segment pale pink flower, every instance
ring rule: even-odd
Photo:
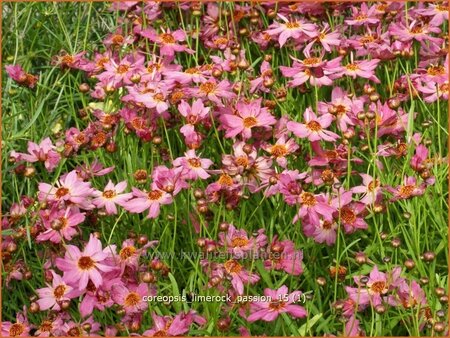
[[[181,167],[184,169],[183,174],[188,179],[195,180],[199,178],[202,179],[206,179],[211,176],[205,171],[214,163],[210,159],[200,158],[196,155],[195,150],[192,149],[185,152],[184,157],[179,157],[175,159],[172,163],[174,167]]]
[[[123,193],[127,186],[127,182],[123,181],[115,185],[109,180],[103,191],[94,191],[93,194],[94,198],[92,202],[97,208],[105,208],[107,214],[117,214],[117,209],[116,204],[122,206],[130,199],[132,198],[132,193]]]
[[[66,284],[62,277],[57,274],[51,269],[51,273],[53,277],[51,285],[47,283],[47,287],[38,289],[36,291],[39,297],[40,298],[36,301],[41,311],[44,311],[49,309],[57,311],[61,309],[60,305],[63,301],[78,297],[81,293],[80,291]]]
[[[152,188],[149,192],[145,192],[133,187],[132,189],[134,198],[127,201],[123,206],[127,210],[133,213],[140,213],[148,209],[149,211],[147,218],[155,218],[159,216],[160,212],[160,206],[166,204],[171,204],[173,200],[171,195],[164,191],[157,188]]]

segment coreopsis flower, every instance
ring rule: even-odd
[[[251,312],[247,319],[248,322],[253,322],[258,320],[262,320],[268,322],[274,321],[281,313],[286,313],[295,318],[302,318],[307,316],[307,311],[300,305],[292,304],[299,301],[301,296],[301,291],[295,291],[289,294],[287,286],[284,285],[275,291],[267,288],[264,291],[264,295],[271,300],[252,302]]]
[[[118,285],[123,283],[121,278],[110,278],[112,279],[105,278],[101,286],[97,288],[90,280],[87,286],[82,300],[79,307],[81,316],[84,318],[91,315],[95,309],[102,311],[113,306],[114,302],[111,297],[111,287],[114,285]]]
[[[368,225],[367,224],[362,217],[361,217],[366,209],[366,205],[364,203],[356,202],[352,201],[352,191],[345,191],[341,189],[336,197],[331,201],[331,205],[337,209],[337,212],[333,215],[335,220],[340,222],[343,226],[346,233],[352,233],[359,229],[367,229]]]
[[[405,176],[404,180],[404,184],[399,186],[395,188],[391,187],[387,187],[387,191],[391,192],[394,196],[389,200],[392,202],[402,199],[408,199],[417,196],[423,195],[425,191],[426,185],[425,183],[418,185],[415,177],[411,176]]]
[[[345,65],[336,67],[330,71],[334,72],[336,77],[341,77],[344,75],[348,76],[354,79],[358,77],[368,79],[376,83],[380,83],[380,80],[375,76],[375,71],[380,61],[379,59],[363,60],[353,60],[353,53],[350,56],[350,62]]]
[[[323,27],[312,40],[304,49],[304,53],[309,53],[314,45],[320,43],[326,52],[331,52],[332,48],[340,45],[341,41],[340,36],[342,35],[336,31],[331,31],[330,27],[328,23],[323,23]]]
[[[29,322],[25,310],[25,306],[23,312],[18,312],[16,316],[16,321],[14,322],[6,321],[1,323],[1,336],[4,337],[22,337],[20,336],[29,337],[30,335],[30,331],[33,327]]]
[[[357,113],[363,111],[363,107],[364,103],[361,99],[355,98],[350,99],[347,92],[346,92],[340,87],[336,87],[332,89],[331,100],[328,104],[319,101],[318,108],[319,113],[323,114],[330,113],[336,117],[336,124],[342,132],[346,132],[350,128],[356,125],[356,117]]]
[[[401,23],[392,23],[389,27],[389,31],[392,36],[401,41],[408,41],[415,40],[420,42],[424,44],[428,41],[436,45],[440,45],[443,39],[432,36],[431,33],[440,34],[442,30],[438,27],[428,24],[424,24],[421,22],[416,20],[412,20],[408,25]]]
[[[404,281],[399,285],[398,289],[398,293],[402,306],[407,309],[417,307],[424,308],[427,304],[427,299],[424,291],[417,282],[413,280],[411,283]]]
[[[99,336],[96,334],[100,329],[101,325],[97,322],[95,322],[93,316],[90,317],[81,322],[77,322],[71,321],[65,322],[61,329],[61,336],[71,336],[78,337],[95,336]],[[87,327],[90,330],[86,330]]]
[[[250,93],[253,93],[257,91],[260,91],[268,93],[270,90],[268,85],[266,85],[266,81],[270,81],[272,77],[273,73],[272,67],[271,66],[269,62],[265,61],[263,61],[260,68],[260,76],[250,81],[251,88],[250,89]]]
[[[5,69],[9,77],[11,77],[17,84],[30,88],[34,88],[39,78],[37,75],[33,75],[25,72],[21,66],[19,65],[7,65],[6,64]]]
[[[243,229],[236,229],[233,225],[229,225],[228,229],[226,233],[221,232],[219,235],[219,244],[225,247],[229,253],[233,254],[233,257],[237,258],[241,258],[245,257],[246,253],[253,252],[258,252],[260,248],[266,245],[267,241],[267,237],[264,233],[264,229],[259,230],[256,237],[248,237],[247,232]]]
[[[276,123],[276,119],[272,116],[266,108],[261,108],[262,99],[258,99],[247,103],[241,101],[236,104],[236,114],[224,114],[220,116],[220,120],[226,132],[225,137],[234,137],[240,134],[244,140],[252,137],[252,128],[259,127],[267,127]]]
[[[159,34],[152,28],[148,28],[148,29],[141,31],[140,35],[158,44],[160,48],[160,55],[163,56],[173,57],[175,54],[175,52],[185,52],[189,54],[193,54],[195,52],[193,50],[184,45],[179,44],[179,42],[184,42],[186,39],[186,32],[180,29],[171,32],[170,29],[164,30]]]
[[[427,3],[427,7],[422,9],[418,9],[415,11],[419,14],[430,18],[429,24],[436,27],[441,25],[445,22],[447,22],[449,18],[449,14],[448,3],[444,2],[442,3]]]
[[[313,238],[315,242],[320,243],[325,243],[329,246],[333,245],[336,242],[338,225],[334,219],[330,218],[319,217],[318,223],[314,217],[310,217],[309,215],[305,215],[305,216],[302,220],[302,225],[304,234],[309,237]]]
[[[159,216],[160,212],[160,205],[171,204],[173,200],[171,195],[168,193],[155,187],[149,191],[145,192],[133,187],[132,192],[134,197],[123,204],[123,207],[130,212],[135,213],[141,213],[148,209],[149,211],[147,218],[155,218]]]
[[[363,194],[360,202],[366,204],[366,205],[373,204],[381,194],[381,183],[378,179],[374,179],[371,175],[359,173],[363,180],[363,185],[353,187],[351,189],[352,193]]]
[[[51,273],[53,277],[51,286],[49,283],[46,288],[37,289],[36,291],[39,297],[37,302],[41,311],[46,311],[44,310],[51,309],[57,311],[61,309],[60,305],[63,301],[71,299],[77,297],[81,294],[81,291],[66,284],[62,277],[57,274],[51,269]]]
[[[94,198],[91,202],[98,208],[105,208],[107,214],[117,214],[117,209],[116,204],[122,206],[133,196],[131,193],[123,193],[127,186],[127,181],[122,181],[115,185],[111,180],[109,180],[103,191],[95,190],[92,194]]]
[[[310,222],[314,224],[319,224],[320,220],[319,215],[321,215],[327,219],[327,220],[331,220],[331,216],[335,210],[328,202],[324,194],[320,194],[316,195],[310,192],[302,191],[299,196],[300,200],[300,208],[293,220],[294,224],[299,219],[303,219],[307,215]]]
[[[342,57],[338,57],[328,61],[323,59],[325,52],[323,51],[321,55],[317,57],[312,57],[309,51],[304,52],[306,58],[302,60],[291,57],[294,61],[293,67],[280,66],[280,70],[284,76],[293,78],[294,79],[288,82],[289,87],[297,87],[309,81],[312,86],[316,86],[318,87],[331,85],[339,68]]]
[[[376,5],[371,5],[370,9],[366,3],[361,3],[360,8],[354,6],[351,8],[352,12],[352,19],[345,19],[345,23],[350,26],[373,25],[378,23],[380,21],[376,13]]]
[[[308,140],[312,142],[315,141],[323,140],[332,142],[337,140],[339,137],[338,135],[325,129],[330,126],[333,120],[333,116],[330,114],[324,114],[319,117],[315,114],[311,108],[307,108],[303,115],[305,123],[300,123],[292,121],[288,122],[287,125],[288,130],[294,133],[297,137],[302,138],[308,138]]]
[[[219,82],[213,79],[206,82],[201,83],[198,87],[186,89],[187,93],[196,98],[200,98],[204,100],[208,100],[218,105],[219,106],[223,106],[221,99],[229,100],[235,98],[236,94],[232,90],[232,86],[228,80],[223,80]]]
[[[105,264],[106,259],[115,251],[115,247],[109,246],[102,250],[102,243],[91,233],[89,241],[82,252],[75,245],[67,245],[64,258],[57,257],[56,261],[56,265],[60,270],[64,272],[63,279],[66,283],[79,289],[84,291],[90,279],[97,288],[103,283],[102,273],[113,271],[115,267]]]
[[[184,157],[179,157],[175,159],[172,163],[174,167],[183,167],[183,175],[188,179],[194,180],[199,179],[206,179],[211,176],[205,171],[214,163],[210,159],[202,158],[197,157],[195,150],[191,149],[186,152]]]
[[[42,337],[59,336],[62,334],[61,329],[63,325],[63,321],[60,315],[55,318],[50,318],[44,319],[41,323],[41,324],[36,327],[37,329],[34,335],[35,336]]]
[[[118,304],[122,306],[126,313],[128,314],[145,311],[147,309],[148,305],[147,301],[144,301],[143,297],[149,295],[149,289],[148,284],[142,283],[137,286],[133,286],[127,287],[120,284],[112,285],[111,290],[112,299]]]
[[[244,291],[244,284],[253,284],[257,283],[260,279],[259,275],[246,270],[246,269],[238,260],[234,259],[230,259],[221,265],[220,274],[221,277],[225,277],[230,280],[231,280],[231,284],[233,288],[239,295],[243,295]]]
[[[302,39],[304,41],[308,39],[317,35],[317,29],[316,25],[309,23],[304,22],[303,20],[297,19],[292,19],[290,20],[281,14],[278,14],[278,17],[283,21],[281,22],[275,21],[266,31],[270,36],[279,38],[278,39],[281,48],[286,43],[289,38],[296,40]]]
[[[133,83],[132,80],[133,76],[140,75],[144,70],[144,65],[145,59],[143,55],[139,54],[134,55],[130,54],[124,57],[117,63],[113,58],[103,64],[104,71],[96,76],[100,81],[114,88],[119,87],[123,85],[129,85]]]
[[[438,100],[443,100],[447,101],[449,97],[449,81],[441,81],[439,82],[428,82],[423,85],[418,86],[417,89],[420,92],[424,94],[424,101],[428,103],[432,103]]]
[[[38,144],[30,141],[29,140],[27,149],[28,153],[20,153],[12,151],[10,156],[18,161],[22,160],[31,163],[39,162],[43,162],[47,171],[51,172],[57,167],[61,159],[60,154],[56,150],[56,146],[53,145],[51,140],[47,137]]]
[[[287,168],[287,160],[286,156],[296,152],[299,147],[297,143],[292,139],[289,139],[283,135],[278,139],[274,145],[270,144],[264,143],[261,147],[271,155],[271,157],[275,159],[278,165],[279,165],[283,168]]]
[[[41,232],[36,238],[37,242],[49,241],[55,243],[59,243],[65,239],[70,241],[78,232],[76,226],[85,221],[85,214],[78,211],[77,208],[69,207],[66,209],[59,209],[53,208],[50,210],[41,210],[39,213],[46,231]]]
[[[78,178],[77,172],[74,170],[70,172],[63,178],[58,181],[55,186],[42,182],[38,184],[39,193],[38,197],[40,201],[62,202],[63,201],[71,202],[85,209],[91,208],[91,204],[89,198],[92,196],[93,190],[90,182],[85,182]]]
[[[293,242],[289,240],[279,241],[276,235],[267,249],[267,258],[264,262],[265,268],[269,270],[273,269],[276,270],[282,270],[289,274],[296,276],[299,276],[303,271],[302,263],[303,259],[303,252],[300,250],[295,250],[295,246]]]
[[[181,313],[172,318],[168,316],[160,316],[153,312],[152,314],[153,324],[153,328],[144,332],[143,336],[149,337],[162,336],[178,336],[186,334],[189,330],[189,328],[193,321],[189,318],[183,317]]]

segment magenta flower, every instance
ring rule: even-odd
[[[77,172],[74,170],[67,174],[64,178],[62,178],[57,182],[55,187],[47,183],[40,182],[38,186],[39,192],[38,197],[40,201],[53,201],[57,202],[66,201],[71,202],[85,209],[91,208],[91,204],[89,199],[92,195],[93,191],[90,182],[84,182],[78,178]]]
[[[268,322],[274,321],[281,313],[287,313],[296,318],[301,318],[306,317],[307,313],[303,306],[292,304],[299,301],[301,296],[301,291],[295,291],[289,294],[287,286],[284,285],[277,290],[273,290],[266,288],[264,291],[264,295],[271,299],[267,301],[262,301],[252,302],[251,313],[247,318],[247,322],[254,322],[258,320],[262,320]]]
[[[171,195],[166,192],[161,190],[157,188],[152,188],[149,192],[145,192],[133,187],[132,189],[134,198],[130,199],[122,206],[127,210],[133,213],[140,213],[148,209],[149,211],[147,218],[156,218],[160,213],[160,206],[166,204],[171,204],[173,200]]]
[[[17,160],[23,160],[30,163],[39,162],[43,162],[47,171],[51,172],[57,167],[61,159],[60,154],[56,151],[56,147],[53,145],[51,140],[48,137],[41,141],[39,145],[33,142],[29,141],[27,150],[29,154],[23,153],[11,152],[11,156]]]
[[[89,241],[82,252],[75,245],[67,245],[64,259],[58,257],[56,260],[56,265],[60,270],[64,272],[63,279],[66,283],[79,289],[84,290],[88,284],[90,279],[95,286],[98,287],[103,283],[102,272],[110,272],[116,268],[105,264],[105,260],[112,254],[116,247],[107,246],[103,251],[101,241],[91,234]]]
[[[52,270],[51,269],[51,273],[53,277],[52,281],[52,285],[48,284],[46,288],[37,289],[36,291],[39,297],[37,302],[41,311],[44,311],[48,309],[59,311],[61,302],[77,297],[81,294],[81,291],[75,289],[69,285],[67,285],[61,277]]]
[[[184,157],[179,157],[172,162],[174,167],[183,167],[183,175],[188,179],[194,180],[199,179],[206,179],[211,176],[205,171],[214,163],[210,159],[200,158],[196,156],[195,150],[191,149],[186,152]]]
[[[112,285],[111,292],[112,298],[117,304],[121,305],[127,314],[130,314],[138,312],[142,312],[146,310],[149,304],[143,299],[144,296],[148,296],[149,292],[148,284],[142,283],[135,287],[131,286],[128,288],[125,286],[120,284]]]
[[[115,186],[110,179],[103,191],[94,191],[93,194],[94,198],[92,202],[97,208],[105,208],[107,214],[117,214],[116,204],[123,206],[133,195],[130,193],[121,193],[127,188],[127,181],[122,181]]]
[[[278,14],[278,17],[284,22],[274,22],[269,28],[266,33],[273,37],[278,35],[278,41],[281,48],[289,38],[296,40],[302,39],[305,40],[311,37],[314,37],[317,33],[317,29],[315,25],[310,23],[306,23],[303,21],[298,19],[290,20],[281,14]]]
[[[236,104],[236,115],[232,114],[224,114],[220,116],[220,120],[226,130],[225,137],[234,137],[241,133],[243,139],[249,139],[252,135],[252,128],[259,127],[267,127],[276,123],[276,119],[268,112],[267,108],[261,108],[262,99],[257,99],[247,104],[241,101]]]
[[[325,128],[329,127],[334,117],[330,114],[325,114],[319,117],[313,112],[311,108],[307,108],[303,116],[306,123],[300,123],[292,121],[287,123],[287,129],[295,134],[298,138],[308,138],[310,142],[322,140],[333,142],[335,141],[340,137],[338,135],[332,132],[325,129]]]

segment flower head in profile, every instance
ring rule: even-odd
[[[27,73],[26,73],[20,65],[6,65],[5,69],[9,77],[11,77],[17,84],[30,88],[34,88],[38,80],[38,76]]]
[[[133,213],[140,213],[146,210],[150,210],[149,211],[147,218],[155,218],[159,216],[160,212],[160,206],[166,204],[171,204],[173,200],[171,195],[165,191],[161,190],[156,187],[152,187],[151,191],[145,192],[133,187],[132,190],[134,198],[130,199],[122,206],[127,210]]]

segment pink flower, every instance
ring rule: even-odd
[[[29,141],[27,150],[29,154],[23,153],[18,153],[14,151],[10,155],[17,160],[23,160],[30,163],[39,162],[37,161],[44,162],[45,168],[51,173],[58,165],[61,159],[60,154],[55,150],[56,148],[52,143],[52,141],[48,137],[41,141],[39,145],[33,142]]]
[[[354,26],[369,25],[377,24],[380,20],[377,16],[376,9],[377,5],[373,5],[369,9],[366,3],[361,3],[360,8],[353,6],[352,9],[352,19],[345,20],[345,23],[350,26]]]
[[[123,206],[128,200],[132,198],[132,193],[121,193],[127,188],[127,181],[122,181],[115,186],[110,179],[103,191],[94,191],[93,194],[94,198],[92,202],[97,208],[105,208],[107,214],[117,214],[116,204]]]
[[[157,34],[153,27],[145,30],[141,31],[141,35],[156,43],[160,46],[160,56],[166,56],[173,57],[176,52],[185,52],[189,54],[193,54],[195,52],[184,45],[177,44],[178,42],[182,42],[186,40],[186,34],[183,30],[179,29],[173,32],[168,29],[167,31],[163,31],[161,34]]]
[[[244,291],[244,284],[254,284],[258,282],[260,278],[257,274],[252,273],[246,270],[244,266],[234,259],[231,259],[222,264],[221,269],[217,272],[219,272],[220,277],[227,277],[231,282],[233,288],[239,295],[243,295]]]
[[[303,116],[306,123],[300,123],[292,121],[287,123],[287,129],[292,132],[298,137],[303,138],[308,138],[308,140],[312,142],[315,141],[323,140],[332,142],[337,140],[340,136],[330,131],[324,129],[329,127],[333,119],[332,114],[325,114],[319,117],[313,112],[311,108],[307,108]]]
[[[187,88],[187,93],[195,97],[206,99],[222,107],[223,105],[221,98],[226,99],[232,99],[236,97],[236,94],[232,90],[230,82],[227,80],[223,80],[219,82],[213,79],[209,80],[209,81],[202,83],[196,88]]]
[[[380,83],[380,81],[375,75],[375,70],[377,66],[380,61],[379,59],[375,59],[358,61],[353,61],[353,53],[350,57],[351,61],[347,65],[334,69],[336,72],[336,76],[339,77],[346,75],[354,79],[358,77],[365,78],[373,81],[376,83]]]
[[[314,238],[314,241],[318,243],[325,243],[330,246],[334,244],[336,240],[337,234],[337,230],[338,226],[336,222],[328,217],[325,219],[320,217],[318,221],[309,215],[305,215],[302,222],[303,230],[306,236]]]
[[[354,193],[359,193],[364,195],[360,202],[366,204],[373,204],[381,194],[381,185],[379,179],[373,179],[373,177],[367,174],[359,174],[363,179],[363,185],[354,187],[350,190]]]
[[[278,240],[277,236],[275,236],[271,244],[267,249],[268,259],[264,261],[265,268],[269,270],[273,269],[278,270],[282,270],[291,275],[298,276],[303,272],[302,262],[303,258],[303,252],[300,250],[295,250],[295,246],[293,242],[288,240],[282,241]]]
[[[46,229],[45,231],[40,233],[36,238],[37,242],[48,241],[55,243],[59,243],[64,240],[72,240],[73,237],[78,234],[76,227],[78,225],[85,221],[85,214],[79,212],[78,208],[69,207],[66,209],[61,209],[57,210],[54,207],[51,211],[47,210],[41,210],[39,213]]]
[[[405,279],[400,278],[401,268],[397,266],[388,273],[379,272],[377,266],[374,266],[369,276],[368,282],[364,285],[360,283],[360,277],[355,277],[355,281],[359,286],[358,288],[346,287],[346,290],[352,300],[361,306],[365,306],[370,304],[375,307],[385,302],[396,307],[397,303],[393,296],[388,296],[388,292],[398,287]]]
[[[102,250],[102,243],[91,233],[89,241],[82,253],[75,245],[67,245],[64,259],[58,257],[56,260],[56,265],[60,270],[64,272],[63,279],[66,283],[79,289],[84,291],[90,279],[97,288],[103,283],[101,272],[108,272],[113,270],[116,268],[105,264],[105,260],[112,254],[113,247],[109,246]]]
[[[148,306],[147,301],[144,301],[143,297],[149,295],[149,289],[148,284],[142,283],[137,286],[131,286],[128,288],[120,284],[112,285],[111,292],[112,298],[117,304],[121,305],[127,314],[130,314],[138,312],[142,312],[146,310]]]
[[[306,317],[307,313],[303,306],[292,304],[300,300],[301,291],[295,291],[289,294],[287,286],[284,285],[277,290],[273,290],[266,288],[263,294],[271,300],[253,302],[251,307],[252,307],[251,313],[247,318],[247,322],[254,322],[258,320],[262,320],[268,322],[274,321],[281,313],[287,313],[296,318],[301,318]]]
[[[10,77],[20,85],[30,88],[34,88],[38,80],[38,76],[27,73],[26,73],[20,65],[6,65],[5,69],[9,77]]]
[[[84,182],[80,180],[75,169],[67,174],[64,178],[62,178],[57,182],[55,187],[47,183],[40,182],[38,186],[39,192],[38,197],[40,201],[56,201],[54,202],[69,201],[85,209],[92,208],[89,199],[93,192],[90,182]]]
[[[268,144],[263,144],[262,147],[264,150],[271,154],[271,157],[275,159],[278,165],[282,167],[282,168],[286,168],[287,164],[287,160],[286,156],[291,154],[298,150],[299,146],[293,139],[287,139],[287,137],[283,135],[278,139],[274,145]]]
[[[256,238],[254,237],[249,238],[245,230],[243,229],[237,229],[232,225],[230,224],[226,233],[219,233],[219,244],[226,247],[228,252],[232,253],[235,258],[241,258],[245,257],[246,253],[252,252],[258,252],[259,249],[266,245],[267,241],[267,237],[264,234],[264,229],[259,230]]]
[[[161,190],[157,188],[152,188],[149,192],[145,192],[133,187],[132,190],[133,194],[136,198],[131,199],[124,203],[123,207],[127,210],[133,213],[140,213],[148,209],[149,211],[147,218],[155,218],[159,216],[160,210],[160,206],[166,204],[171,204],[173,200],[171,195],[166,192]]]
[[[425,191],[425,184],[418,185],[415,177],[409,176],[410,177],[405,176],[404,180],[404,184],[397,187],[398,188],[387,187],[387,190],[394,195],[389,201],[396,201],[402,199],[408,199],[417,196],[423,195]]]
[[[271,36],[278,36],[278,41],[281,48],[289,38],[293,38],[295,40],[303,39],[305,40],[316,35],[317,34],[315,25],[310,23],[305,23],[304,21],[296,19],[294,20],[290,20],[281,14],[278,14],[278,17],[284,22],[274,22],[269,28],[266,32]]]
[[[148,337],[155,336],[176,336],[185,335],[189,330],[190,325],[193,323],[192,317],[188,315],[179,314],[172,318],[168,316],[159,316],[155,313],[152,313],[153,324],[154,324],[153,328],[144,332],[143,335]]]
[[[52,285],[47,284],[46,288],[37,289],[36,291],[39,296],[37,302],[41,311],[44,311],[48,309],[59,311],[61,302],[77,297],[82,293],[80,291],[66,284],[62,278],[51,269],[51,273],[53,277],[52,281]]]
[[[186,152],[184,157],[179,157],[173,161],[173,167],[181,167],[184,169],[183,174],[188,179],[195,180],[199,178],[202,179],[206,179],[211,176],[205,171],[214,163],[210,159],[206,159],[197,157],[195,150],[191,149]]]
[[[314,195],[313,193],[304,191],[300,195],[300,208],[298,212],[293,221],[295,223],[299,219],[303,219],[307,214],[310,221],[314,224],[319,224],[320,220],[319,218],[319,214],[323,216],[328,220],[331,220],[331,216],[335,209],[334,207],[330,206],[326,198],[323,194]]]
[[[232,114],[224,114],[220,116],[220,120],[226,130],[225,137],[234,137],[239,134],[242,134],[243,139],[249,139],[252,135],[252,128],[259,127],[267,127],[276,123],[276,119],[268,112],[267,108],[261,108],[262,99],[257,99],[247,104],[241,101],[236,104],[236,115]]]

